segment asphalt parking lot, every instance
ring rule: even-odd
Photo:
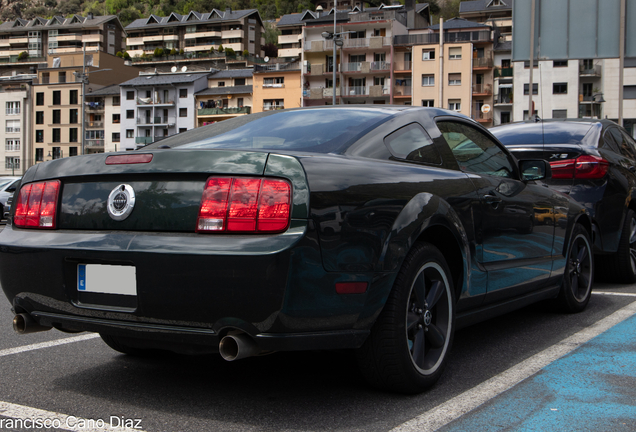
[[[12,331],[10,305],[0,306],[0,430],[110,430],[108,422],[124,431],[126,425],[148,431],[299,431],[303,430],[384,431],[439,430],[450,431],[513,430],[632,431],[636,429],[636,369],[634,365],[636,346],[636,286],[598,284],[586,312],[566,316],[543,303],[458,331],[447,370],[437,385],[426,393],[410,397],[379,392],[367,386],[357,371],[351,352],[280,353],[228,363],[215,356],[190,356],[158,354],[144,358],[127,357],[113,351],[92,334],[71,335],[53,331],[19,336]],[[32,428],[18,422],[30,419],[59,420],[58,428]]]

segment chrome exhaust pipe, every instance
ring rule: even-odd
[[[26,313],[16,314],[13,320],[13,330],[19,334],[27,334],[45,331],[51,330],[52,327],[41,326],[32,318],[30,314]]]
[[[262,352],[252,338],[245,333],[229,335],[222,338],[219,345],[219,352],[223,359],[227,361],[233,361],[261,354]]]

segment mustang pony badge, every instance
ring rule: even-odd
[[[125,220],[131,213],[135,204],[135,194],[133,188],[129,185],[125,184],[121,184],[111,191],[108,198],[107,209],[109,215],[113,220],[120,221]]]

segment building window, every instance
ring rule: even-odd
[[[52,119],[53,117],[52,123],[55,124],[60,124],[61,122],[61,110],[57,109],[56,109],[52,111]]]
[[[449,74],[449,85],[461,85],[461,73],[451,73],[453,74]]]
[[[53,105],[61,105],[61,91],[53,91]]]
[[[234,81],[235,86],[241,86],[246,85],[246,79],[244,78],[236,78]]]
[[[120,106],[120,96],[113,96],[112,101],[112,105],[115,106]]]
[[[530,61],[524,61],[524,68],[529,68],[530,66]],[[534,60],[533,64],[533,68],[537,68],[538,66],[538,60]]]
[[[69,131],[69,142],[78,142],[78,129],[76,128],[70,128]]]
[[[42,162],[44,159],[44,153],[43,148],[36,148],[35,157],[35,161],[38,162]]]
[[[422,106],[425,107],[434,107],[434,100],[422,100]]]
[[[6,102],[6,115],[16,115],[20,114],[20,103],[19,101],[17,102]]]
[[[187,108],[180,108],[179,111],[179,117],[187,117]]]
[[[461,47],[452,47],[450,48],[449,49],[449,59],[461,59],[462,57],[462,51]]]
[[[69,112],[69,123],[72,124],[77,124],[78,122],[78,110],[76,109],[70,109]]]
[[[435,58],[435,51],[433,50],[423,50],[422,53],[422,60],[425,61],[430,60],[434,60]]]
[[[284,87],[284,77],[274,77],[272,78],[264,78],[263,87],[277,87],[279,88]]]
[[[126,110],[126,118],[129,119],[134,119],[134,110]]]
[[[220,87],[225,87],[225,82],[218,82],[217,86]]]
[[[177,133],[181,133],[186,131],[188,129],[186,128],[179,128],[179,132]]]
[[[78,104],[78,90],[70,90],[69,93],[69,104],[74,105],[74,104]]]
[[[184,89],[179,89],[179,97],[182,98],[187,98],[188,94],[188,89]]]
[[[52,147],[52,159],[58,159],[64,156],[61,155],[63,155],[60,147]]]
[[[13,133],[20,132],[21,128],[20,127],[20,121],[18,120],[7,120],[6,123],[6,132],[9,133]]]
[[[239,108],[243,108],[244,102],[244,98],[237,98],[237,105]]]
[[[282,99],[271,99],[269,100],[264,100],[263,111],[282,109],[284,109],[284,100]]]
[[[55,129],[52,129],[52,137],[53,135],[52,141],[57,143],[61,142],[61,129],[57,128],[53,128]]]
[[[553,63],[553,67],[567,67],[568,65],[568,61],[566,60],[554,60]]]
[[[553,94],[567,94],[567,83],[553,83]]]
[[[434,86],[434,75],[430,74],[432,75],[422,75],[422,86]]]
[[[40,92],[38,93],[36,93],[36,105],[40,106],[44,105],[44,93]]]
[[[7,139],[6,141],[5,150],[8,151],[19,151],[20,149],[20,139]]]
[[[563,119],[567,118],[567,109],[562,109],[558,110],[553,110],[552,113],[552,118],[563,118]]]
[[[78,148],[76,147],[69,147],[69,156],[77,156],[78,154]]]
[[[112,142],[120,142],[120,133],[118,132],[113,132],[112,135]]]
[[[126,138],[133,138],[134,136],[134,130],[130,129],[127,129],[126,132]]]
[[[538,93],[538,85],[537,83],[533,83],[533,89],[532,93],[533,95],[537,95]],[[529,84],[524,84],[524,95],[528,95],[529,93]]]
[[[449,100],[449,110],[455,111],[459,112],[461,109],[461,101],[459,100]]]
[[[35,141],[38,143],[43,143],[44,141],[43,135],[43,130],[36,130],[35,133]]]
[[[58,73],[58,83],[66,83],[66,71],[61,71],[59,72]]]
[[[44,112],[42,111],[36,111],[36,124],[44,124]]]
[[[120,114],[112,114],[112,123],[115,124],[119,124],[120,122]]]
[[[135,96],[134,95],[134,91],[127,91],[126,94],[126,99],[129,100],[134,100]]]
[[[5,167],[7,170],[11,170],[20,169],[20,158],[18,157],[6,157],[5,160]]]

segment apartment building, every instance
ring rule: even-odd
[[[252,109],[253,97],[253,69],[248,69],[228,70],[213,72],[208,78],[208,88],[200,91],[195,94],[196,117],[197,115],[196,127],[198,127],[239,116],[250,114]]]
[[[159,140],[171,135],[194,128],[196,123],[195,104],[195,94],[207,87],[209,72],[201,73],[172,73],[141,75],[120,85],[121,120],[120,135],[120,150],[132,150]]]
[[[114,84],[86,94],[85,111],[85,145],[88,153],[98,150],[100,152],[114,152],[120,150],[120,130],[121,122],[120,89],[119,84]]]
[[[300,62],[291,62],[289,63],[279,63],[268,65],[255,65],[253,76],[253,102],[252,113],[261,112],[271,110],[289,108],[296,108],[302,106],[302,89],[301,85],[302,79]]]
[[[17,74],[14,76],[0,77],[0,107],[4,107],[0,111],[0,123],[2,127],[0,131],[0,139],[3,144],[0,148],[0,175],[22,175],[28,166],[28,154],[26,150],[30,137],[31,125],[31,83],[36,76],[32,74],[26,75]]]
[[[98,138],[98,130],[103,130],[103,122],[95,120],[104,114],[103,106],[96,105],[92,102],[83,106],[83,97],[99,89],[136,76],[138,72],[133,68],[125,65],[123,59],[100,51],[85,54],[81,51],[75,53],[65,53],[48,56],[47,66],[39,69],[32,89],[34,101],[33,106],[33,136],[29,164],[70,156],[104,151],[103,137]],[[93,118],[93,124],[87,127],[82,122]]]
[[[499,42],[512,41],[512,14],[513,0],[473,0],[471,1],[462,1],[459,5],[459,17],[471,21],[488,25],[494,29],[498,34]]]
[[[34,73],[37,67],[46,65],[48,57],[56,55],[82,52],[84,45],[89,52],[104,52],[114,55],[125,47],[125,33],[117,16],[94,16],[90,14],[86,17],[75,15],[67,18],[58,16],[47,19],[37,17],[31,20],[18,19],[0,24],[0,73],[4,74],[3,70]]]
[[[276,24],[277,29],[281,32],[278,36],[278,58],[298,58],[302,57],[303,28],[306,20],[311,20],[317,18],[322,10],[321,7],[319,12],[314,12],[307,10],[301,13],[283,15]]]
[[[393,73],[393,38],[397,35],[407,35],[410,28],[428,27],[430,17],[427,4],[415,4],[411,2],[406,6],[384,6],[359,10],[331,12],[305,21],[303,41],[303,106],[323,105],[332,103],[334,87],[338,104],[358,103],[387,104],[394,102],[392,89]],[[336,15],[337,33],[341,33],[340,37],[325,39],[323,32],[333,33],[334,12]],[[336,82],[334,86],[333,77],[334,64],[336,69]],[[334,42],[337,47],[335,61],[333,57]]]
[[[128,52],[133,58],[146,54],[152,55],[157,47],[169,52],[173,49],[178,52],[190,53],[196,55],[200,53],[205,54],[213,50],[232,48],[236,54],[241,54],[246,50],[250,55],[263,57],[264,33],[263,22],[257,9],[233,11],[229,7],[224,11],[214,9],[208,13],[202,13],[191,11],[186,15],[181,15],[174,12],[165,18],[154,15],[146,18],[137,19],[127,26],[128,37],[126,43]]]

